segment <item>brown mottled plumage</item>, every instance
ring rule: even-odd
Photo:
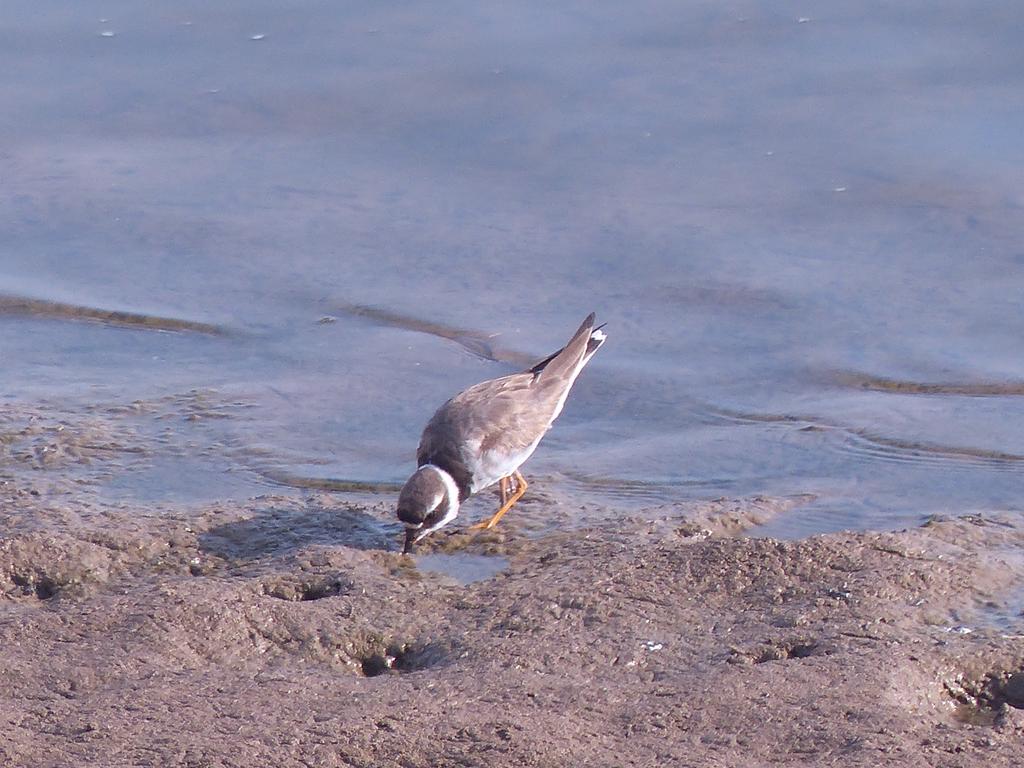
[[[600,328],[594,329],[595,315],[591,313],[566,346],[525,371],[474,385],[455,396],[438,409],[425,428],[417,452],[418,469],[407,482],[400,495],[397,514],[407,526],[404,552],[415,542],[454,519],[460,504],[473,494],[500,480],[503,506],[483,527],[492,527],[525,492],[526,483],[517,469],[527,460],[562,409],[565,399],[579,373],[606,338]],[[513,484],[516,490],[508,495]]]

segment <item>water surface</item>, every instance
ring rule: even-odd
[[[174,431],[182,448],[104,486],[111,498],[195,499],[249,493],[282,477],[356,481],[388,488],[409,473],[419,430],[437,405],[469,383],[505,373],[556,348],[592,308],[608,325],[610,340],[581,380],[555,430],[526,469],[538,488],[582,503],[636,509],[681,499],[727,495],[812,493],[816,499],[773,522],[766,532],[790,535],[847,527],[896,527],[934,514],[1019,507],[1024,465],[1024,185],[1024,53],[1018,37],[1024,11],[1015,4],[830,2],[801,7],[766,2],[520,3],[175,3],[173,8],[116,0],[102,4],[9,0],[0,23],[0,170],[5,194],[0,197],[0,396],[88,409],[202,393],[231,407],[224,418],[136,416],[138,430]]]

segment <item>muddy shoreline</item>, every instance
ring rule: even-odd
[[[488,507],[487,498],[407,558],[397,553],[401,536],[389,494],[292,491],[216,503],[134,502],[103,495],[108,480],[174,458],[215,461],[223,449],[145,427],[149,420],[192,425],[225,415],[223,403],[196,395],[80,414],[11,403],[0,418],[0,718],[0,763],[15,766],[356,766],[767,765],[960,766],[1020,764],[1024,742],[1023,525],[1012,513],[939,520],[902,532],[829,534],[790,542],[757,537],[757,529],[804,503],[807,497],[729,499],[648,507],[642,514],[580,508],[544,480],[531,484],[531,496],[493,532],[468,532],[465,526]]]
[[[477,538],[461,532],[438,538],[432,550],[507,558],[505,570],[469,585],[417,569],[415,560],[396,554],[386,504],[355,504],[333,495],[270,496],[173,512],[126,507],[86,514],[59,497],[8,478],[4,485],[0,553],[0,635],[3,645],[1,756],[5,765],[203,766],[650,765],[844,765],[957,766],[1020,764],[1024,731],[1024,640],[983,619],[985,609],[1018,585],[1024,529],[999,515],[940,521],[899,533],[843,533],[790,542],[745,537],[742,530],[763,516],[767,501],[718,501],[532,538],[510,524]]]

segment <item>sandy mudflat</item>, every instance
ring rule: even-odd
[[[389,515],[386,503],[362,508],[322,494],[301,499],[278,497],[157,514],[136,508],[92,510],[66,495],[5,481],[0,518],[1,763],[20,766],[488,766],[635,765],[728,766],[788,765],[1019,766],[1024,749],[1024,640],[983,621],[1019,577],[1024,530],[997,516],[938,522],[901,533],[828,535],[794,543],[743,537],[741,530],[771,502],[719,502],[673,509],[658,519],[624,519],[592,529],[528,538],[512,522],[485,536],[438,536],[434,548],[506,557],[505,571],[467,586],[422,571],[393,551],[398,536],[380,525]]]
[[[787,542],[748,537],[748,531],[802,500],[756,498],[656,507],[634,515],[574,507],[543,481],[532,483],[530,497],[492,533],[468,533],[463,519],[427,541],[416,558],[400,556],[391,496],[351,496],[314,492],[210,504],[116,502],[99,492],[107,478],[197,450],[137,431],[118,409],[74,415],[10,405],[0,417],[0,763],[21,766],[666,766],[1018,766],[1024,757],[1024,640],[1021,636],[1024,529],[1017,517],[992,513],[891,533],[844,533]],[[206,413],[188,399],[158,404],[184,424]],[[465,585],[451,576],[486,576]]]

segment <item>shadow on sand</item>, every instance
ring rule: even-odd
[[[399,549],[400,532],[398,525],[388,525],[355,505],[332,507],[311,504],[304,507],[273,507],[259,511],[252,517],[219,525],[199,535],[199,546],[203,552],[233,561],[244,561],[285,556],[313,544],[348,547],[353,549],[390,551]]]

